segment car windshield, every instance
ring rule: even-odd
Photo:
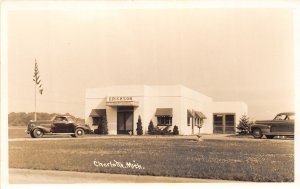
[[[52,117],[51,121],[54,121],[56,117],[56,115]]]
[[[69,116],[67,117],[66,117],[68,121],[75,122],[75,121],[74,117]]]
[[[275,119],[276,120],[286,120],[287,118],[288,117],[284,114],[280,114],[276,116]]]

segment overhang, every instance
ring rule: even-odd
[[[187,113],[188,117],[194,117],[192,110],[189,110],[188,108]]]
[[[155,116],[168,116],[172,117],[173,115],[173,109],[171,108],[157,108],[156,111]]]
[[[207,119],[205,115],[201,112],[197,111],[193,111],[195,112],[195,116],[201,119]]]
[[[92,109],[91,113],[90,113],[89,117],[101,117],[106,116],[106,110],[104,109]]]

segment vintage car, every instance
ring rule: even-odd
[[[294,115],[296,115],[292,112],[287,112],[285,113],[281,113],[277,114],[275,118],[273,120],[257,121],[253,124],[250,127],[252,136],[255,138],[259,139],[263,137],[265,134],[266,138],[271,139],[275,137],[273,136],[294,136]]]
[[[92,132],[91,128],[87,125],[85,124],[81,124],[77,123],[74,117],[69,115],[55,115],[52,120],[37,121],[33,121],[31,120],[28,124],[28,126],[26,132],[33,138],[39,138],[43,136],[44,135],[48,135],[59,134],[70,135],[73,137],[78,137],[82,136],[86,133],[92,133]]]

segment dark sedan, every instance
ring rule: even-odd
[[[70,135],[73,137],[78,137],[82,136],[86,133],[92,133],[91,129],[88,125],[84,124],[77,123],[74,117],[67,115],[56,115],[52,120],[36,121],[30,121],[27,128],[27,133],[33,138],[39,138],[43,136],[44,135],[50,135],[57,134]]]
[[[272,139],[276,136],[294,136],[294,118],[295,114],[292,112],[284,112],[286,113],[281,113],[277,114],[275,118],[273,120],[257,121],[253,124],[251,126],[251,133],[253,137],[258,139],[263,137],[265,135],[268,139]]]

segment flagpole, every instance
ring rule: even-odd
[[[34,98],[35,103],[34,101],[35,109],[34,120],[36,121],[37,120],[36,111],[36,85],[37,85],[35,80],[35,92],[34,90],[35,96],[35,100]],[[36,64],[36,58],[35,60],[35,66]]]
[[[41,81],[38,69],[38,67],[36,59],[35,60],[35,66],[33,80],[35,84],[35,88],[34,93],[35,91],[34,102],[35,100],[34,104],[35,108],[34,106],[35,110],[34,115],[35,122],[37,120],[36,103],[37,105],[36,100],[37,102],[36,90],[37,84],[39,87],[39,92],[42,96],[43,91],[43,87]]]
[[[36,113],[36,83],[35,86],[35,109],[34,120],[36,121],[37,120]]]

